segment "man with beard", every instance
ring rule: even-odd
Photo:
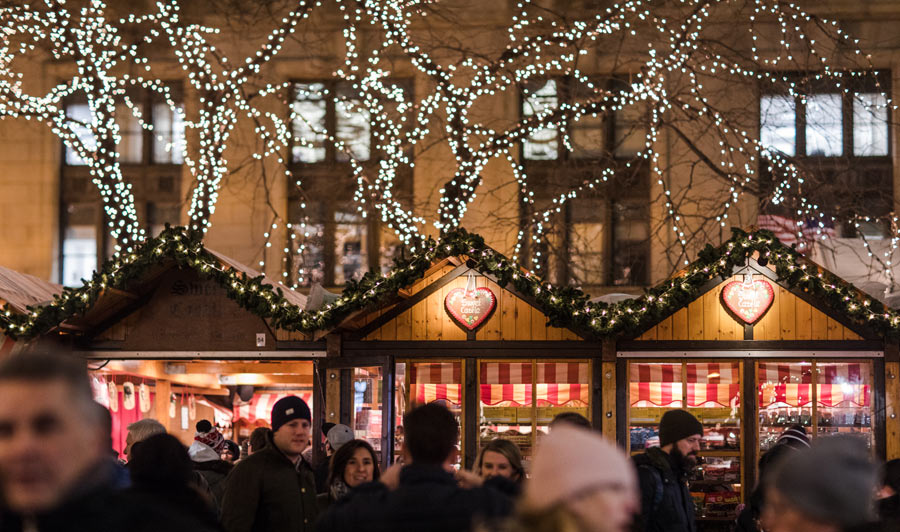
[[[703,426],[693,415],[684,410],[670,410],[663,415],[659,428],[660,447],[653,447],[633,458],[638,471],[641,494],[641,513],[635,520],[635,530],[647,532],[696,532],[693,500],[687,485],[688,474],[697,463],[697,457],[703,433]]]

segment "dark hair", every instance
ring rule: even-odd
[[[151,487],[180,487],[188,485],[192,477],[192,464],[186,448],[177,438],[169,434],[156,434],[132,446],[131,455],[128,466],[134,484]]]
[[[70,389],[70,397],[77,401],[81,401],[85,407],[85,416],[92,421],[100,423],[104,420],[99,417],[99,410],[94,406],[93,395],[85,361],[73,355],[68,355],[53,351],[38,350],[16,354],[0,362],[0,381],[16,380],[37,383],[45,383],[53,381],[64,382]]]
[[[550,424],[551,428],[559,423],[565,423],[579,427],[583,427],[591,431],[592,427],[591,423],[587,418],[576,412],[562,412],[554,417]]]
[[[522,463],[522,458],[520,450],[516,444],[508,440],[497,438],[486,444],[479,454],[475,469],[480,476],[484,454],[489,451],[501,454],[509,461],[511,467],[516,475],[514,480],[517,484],[523,482],[525,478],[525,472]]]
[[[437,403],[430,403],[418,407],[407,413],[404,417],[404,442],[413,462],[428,465],[438,465],[443,463],[448,457],[456,446],[459,435],[459,425],[453,413],[444,406]]]
[[[231,440],[225,440],[225,451],[232,453],[232,459],[235,460],[239,459],[241,456],[241,450],[239,445],[235,442]]]
[[[376,481],[380,478],[380,472],[378,464],[377,456],[372,446],[364,440],[355,439],[346,443],[339,448],[332,457],[329,469],[329,474],[327,483],[329,487],[337,480],[343,481],[344,473],[346,468],[356,451],[361,448],[367,450],[371,455],[374,467],[373,474],[373,480]]]
[[[256,452],[266,447],[268,443],[268,436],[271,432],[271,429],[264,427],[256,427],[251,433],[249,440],[250,447],[249,452]]]

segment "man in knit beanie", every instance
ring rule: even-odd
[[[820,438],[811,448],[799,450],[788,460],[782,460],[775,465],[766,483],[766,504],[763,509],[761,521],[762,527],[768,532],[843,532],[862,528],[874,521],[873,495],[877,485],[877,469],[873,463],[864,440],[847,434]]]
[[[227,479],[220,521],[227,532],[312,532],[318,515],[313,467],[301,456],[310,441],[311,412],[305,401],[295,396],[288,396],[281,399],[274,404],[271,416],[272,429],[266,446],[235,465]]]
[[[696,532],[693,500],[687,486],[688,473],[695,467],[703,433],[703,426],[693,415],[684,410],[670,410],[665,413],[660,421],[659,432],[660,446],[647,449],[645,453],[635,456],[633,460],[637,467],[641,494],[641,512],[637,520],[637,530],[649,532]]]

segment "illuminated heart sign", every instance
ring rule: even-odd
[[[750,282],[743,282],[735,281],[727,284],[722,291],[722,303],[730,310],[732,314],[748,324],[752,324],[758,321],[772,305],[774,298],[774,289],[768,281],[762,280],[757,280]]]
[[[473,290],[468,290],[461,288],[456,288],[449,291],[445,299],[445,308],[452,318],[470,332],[474,330],[488,318],[496,306],[496,297],[488,288],[480,287]]]

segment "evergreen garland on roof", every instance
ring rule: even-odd
[[[252,277],[224,265],[202,246],[199,234],[176,226],[145,242],[133,253],[121,255],[105,263],[81,288],[66,288],[48,305],[30,308],[27,314],[16,314],[7,309],[0,312],[0,327],[13,338],[32,338],[49,332],[66,320],[82,314],[92,307],[107,287],[127,290],[130,283],[141,279],[148,270],[166,260],[173,260],[179,267],[190,268],[227,289],[227,295],[245,309],[283,330],[309,332],[331,329],[353,312],[391,301],[400,290],[421,279],[434,262],[452,256],[468,256],[477,271],[493,274],[502,288],[510,284],[521,294],[530,298],[547,317],[549,325],[569,328],[589,338],[634,337],[698,297],[703,286],[714,278],[726,279],[757,252],[761,263],[772,264],[780,281],[791,287],[810,293],[837,314],[845,315],[881,334],[895,336],[900,330],[900,315],[837,277],[808,261],[793,248],[783,245],[771,232],[734,229],[732,238],[718,247],[707,245],[694,263],[678,275],[650,289],[641,297],[612,304],[589,302],[587,295],[575,287],[554,287],[485,245],[483,238],[459,228],[439,240],[429,239],[421,252],[411,257],[398,259],[390,273],[370,272],[357,282],[348,282],[339,298],[321,309],[307,311],[287,301],[280,288],[264,283],[264,276]]]

